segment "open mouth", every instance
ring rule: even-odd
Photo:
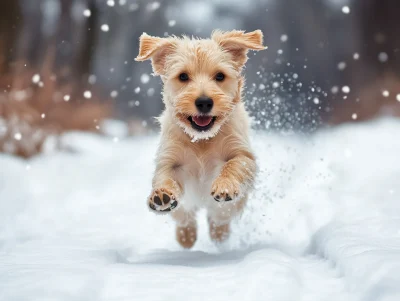
[[[188,119],[190,122],[193,128],[199,131],[206,131],[210,129],[213,125],[217,117],[205,115],[199,115],[197,116],[192,116],[188,117]]]

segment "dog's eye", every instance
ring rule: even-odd
[[[179,80],[183,82],[188,81],[189,79],[189,77],[187,73],[181,73],[179,76]]]
[[[223,81],[225,79],[225,75],[222,73],[220,72],[216,74],[215,79],[217,81]]]

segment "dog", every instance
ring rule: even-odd
[[[151,211],[162,214],[169,213],[176,222],[176,239],[183,248],[190,248],[196,243],[197,233],[196,212],[201,208],[207,209],[210,238],[217,243],[221,243],[229,237],[231,220],[242,212],[255,179],[257,168],[255,157],[251,149],[248,134],[250,125],[248,115],[242,101],[242,92],[244,81],[242,70],[248,58],[248,50],[264,50],[262,31],[245,32],[236,30],[225,32],[216,29],[209,40],[175,36],[163,38],[151,36],[143,33],[140,38],[139,53],[135,61],[151,60],[154,74],[161,77],[163,84],[163,101],[166,108],[158,119],[161,126],[161,139],[157,153],[155,174],[152,182],[153,190],[148,199],[148,205]]]

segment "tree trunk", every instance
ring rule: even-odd
[[[22,23],[22,17],[21,8],[19,2],[17,0],[13,1],[0,1],[0,72],[5,72],[9,71],[10,63],[15,58],[16,54],[16,46],[21,23]]]

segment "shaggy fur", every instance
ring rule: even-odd
[[[195,39],[171,37],[167,38],[151,37],[144,32],[140,38],[140,48],[137,62],[151,59],[154,73],[161,76],[164,85],[163,98],[166,107],[159,119],[162,133],[156,161],[156,169],[153,181],[153,189],[148,200],[148,206],[156,213],[170,213],[177,222],[176,236],[179,243],[186,248],[192,247],[197,239],[196,211],[200,208],[207,208],[210,231],[210,237],[217,242],[221,242],[229,236],[229,226],[231,219],[241,212],[246,202],[248,193],[253,185],[256,171],[256,162],[250,147],[248,136],[249,123],[247,113],[241,100],[244,80],[241,71],[247,59],[248,50],[264,50],[262,32],[258,30],[253,32],[233,31],[228,32],[214,31],[210,39]],[[211,128],[203,131],[194,128],[191,117],[205,116],[214,118]],[[213,100],[212,110],[207,114],[199,113],[195,103],[196,99],[205,96]],[[182,73],[189,75],[186,81],[179,77]],[[222,82],[215,76],[220,73],[224,75]]]

